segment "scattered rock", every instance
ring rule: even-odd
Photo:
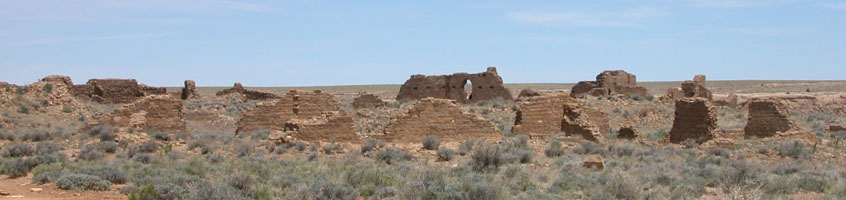
[[[828,131],[831,132],[846,131],[846,125],[836,124],[830,124],[828,128]]]
[[[604,161],[600,154],[593,154],[585,157],[583,161],[583,167],[591,169],[596,169],[594,170],[600,171],[604,169]]]
[[[398,95],[396,99],[422,99],[428,97],[457,100],[459,102],[472,102],[497,99],[509,100],[513,99],[511,93],[504,85],[501,77],[498,75],[495,67],[488,67],[486,72],[473,74],[463,73],[455,73],[451,75],[446,75],[428,76],[417,74],[410,77],[401,87]],[[470,96],[466,93],[464,88],[469,79],[473,87]]]
[[[11,194],[8,192],[0,190],[0,196],[8,196]]]
[[[30,191],[33,192],[39,192],[43,190],[42,188],[31,188]]]

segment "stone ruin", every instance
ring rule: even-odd
[[[708,100],[703,98],[686,98],[675,102],[675,118],[669,134],[669,141],[673,143],[681,143],[689,139],[695,140],[699,144],[710,140],[714,137],[717,126],[717,118],[715,110],[708,104]]]
[[[790,130],[795,128],[795,124],[789,119],[787,105],[777,99],[753,99],[749,105],[749,115],[747,124],[744,130],[746,137],[770,137]]]
[[[705,75],[696,75],[692,81],[684,81],[681,86],[683,93],[684,97],[690,98],[695,97],[700,98],[704,98],[710,101],[713,99],[712,94],[706,87],[706,79]]]
[[[253,90],[249,90],[244,88],[241,83],[236,82],[232,88],[227,89],[216,92],[216,96],[224,96],[232,94],[236,94],[243,95],[246,99],[253,100],[263,100],[279,98],[277,95],[272,94]]]
[[[515,120],[515,124],[512,128],[512,132],[519,134],[534,135],[546,135],[564,132],[569,135],[579,135],[586,139],[594,141],[601,141],[604,134],[610,132],[609,119],[601,111],[591,108],[580,102],[562,93],[527,98],[519,106]]]
[[[354,99],[352,104],[354,108],[358,109],[363,108],[374,108],[385,105],[387,103],[381,100],[378,96],[364,92],[360,92],[358,97]]]
[[[339,106],[333,95],[316,90],[313,92],[308,92],[296,90],[291,90],[284,96],[268,102],[261,102],[254,108],[246,111],[241,119],[237,124],[237,133],[246,133],[261,130],[283,131],[289,135],[301,140],[312,141],[327,141],[333,139],[340,141],[358,141],[358,137],[355,132],[353,118],[339,109]]]
[[[598,171],[600,171],[604,169],[604,161],[600,154],[590,154],[592,155],[585,156],[583,160],[583,164],[582,166],[586,168],[591,169]]]
[[[185,100],[188,99],[194,98],[198,98],[200,97],[196,90],[196,85],[194,81],[192,80],[185,80],[184,83],[184,87],[181,92],[181,99]]]
[[[617,70],[613,71],[605,71],[596,76],[596,81],[582,81],[576,84],[571,90],[571,97],[581,97],[586,95],[597,96],[605,96],[613,94],[611,93],[619,94],[634,95],[647,96],[648,91],[645,87],[637,85],[636,76],[621,70]]]
[[[738,100],[738,96],[734,93],[730,93],[724,97],[720,96],[719,98],[715,95],[712,103],[716,106],[723,106],[733,108],[738,108],[739,105]]]
[[[107,104],[124,103],[131,103],[142,97],[152,95],[162,95],[168,93],[165,87],[152,87],[138,83],[135,79],[90,79],[85,85],[74,85],[71,90],[75,97],[89,99],[101,103]],[[71,80],[67,79],[68,83]],[[66,81],[62,79],[61,81]]]
[[[409,109],[407,113],[398,116],[391,120],[385,128],[385,139],[391,141],[418,142],[428,135],[436,135],[443,140],[459,141],[471,138],[501,136],[501,132],[495,128],[494,124],[488,120],[476,114],[468,113],[464,111],[455,104],[453,100],[432,98],[428,97],[420,100]]]
[[[132,103],[125,105],[106,116],[99,119],[95,125],[108,125],[123,128],[130,128],[139,131],[157,131],[173,133],[187,133],[186,123],[183,119],[182,110],[182,104],[180,100],[168,95],[153,95],[143,97]]]
[[[505,88],[501,77],[498,75],[495,67],[488,67],[486,72],[473,74],[463,73],[455,73],[451,75],[446,75],[428,76],[417,74],[410,77],[401,87],[398,95],[396,99],[422,99],[428,97],[455,100],[462,103],[489,100],[500,98],[505,100],[509,100],[513,99],[511,92]],[[470,95],[468,95],[465,90],[468,79],[473,87]]]
[[[623,126],[618,130],[617,135],[616,137],[619,139],[626,139],[630,140],[635,139],[639,137],[639,132],[635,127],[631,126]]]
[[[530,97],[538,96],[542,95],[538,92],[530,89],[522,89],[518,96],[518,99],[522,99]]]

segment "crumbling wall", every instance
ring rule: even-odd
[[[489,67],[485,72],[473,74],[463,73],[457,73],[450,75],[427,76],[423,75],[412,75],[401,87],[397,99],[422,99],[428,97],[457,100],[459,102],[472,102],[488,100],[499,98],[509,100],[514,98],[508,89],[504,87],[502,79],[498,74],[495,67]],[[464,88],[468,80],[472,83],[473,88],[469,97]]]
[[[617,132],[617,136],[615,136],[619,139],[628,139],[630,140],[635,139],[639,137],[639,130],[632,126],[622,126],[624,127],[620,127],[619,131]]]
[[[565,133],[568,135],[580,135],[582,138],[593,141],[602,141],[605,134],[610,132],[609,120],[605,114],[599,110],[591,108],[579,102],[568,102],[563,104],[563,118],[560,127],[561,127],[560,131]]]
[[[665,96],[661,97],[661,101],[664,102],[675,102],[682,99],[685,96],[684,93],[681,88],[677,87],[671,87],[673,88],[669,88]]]
[[[541,95],[539,92],[529,89],[522,89],[518,96],[518,99],[522,99],[530,97],[540,96]]]
[[[248,110],[237,124],[237,128],[236,132],[241,133],[249,132],[266,129],[270,130],[285,131],[301,140],[310,140],[310,141],[335,139],[340,140],[358,140],[358,136],[355,133],[354,124],[351,117],[340,110],[338,104],[333,95],[317,90],[313,92],[307,92],[296,90],[291,90],[284,96],[272,101],[259,103],[255,108]]]
[[[692,98],[693,97],[704,98],[710,101],[713,99],[712,94],[706,87],[706,79],[705,75],[696,75],[693,81],[684,81],[681,86],[682,92],[683,90],[684,97]]]
[[[727,107],[736,108],[738,107],[738,99],[737,95],[733,93],[729,93],[728,95],[724,96],[720,96],[714,95],[713,102],[712,100],[713,105],[718,106],[723,106]]]
[[[610,95],[610,93],[646,96],[648,91],[645,87],[636,85],[636,76],[621,70],[617,70],[613,71],[605,71],[596,76],[596,81],[581,81],[571,89],[571,97],[579,97],[587,95],[598,96]]]
[[[199,95],[196,90],[196,85],[194,81],[192,80],[185,80],[184,82],[184,86],[181,93],[181,99],[185,100],[188,99],[193,98],[197,98],[200,96]]]
[[[708,104],[708,100],[703,98],[686,98],[675,102],[675,118],[669,136],[670,143],[681,143],[688,139],[694,139],[698,144],[712,139],[717,128],[717,117],[713,107]]]
[[[534,135],[543,135],[556,134],[561,132],[561,126],[564,114],[564,103],[576,101],[562,92],[557,94],[550,94],[527,98],[519,104],[515,119],[515,123],[512,128],[512,132],[517,134]]]
[[[105,117],[99,119],[97,125],[108,125],[123,128],[130,128],[140,131],[159,131],[173,133],[184,133],[188,132],[182,114],[182,105],[180,100],[167,95],[154,95],[144,97],[130,104],[125,105]]]
[[[501,132],[496,129],[493,123],[478,115],[465,112],[455,105],[454,100],[431,98],[424,98],[419,101],[410,108],[407,113],[401,115],[391,120],[389,124],[385,127],[385,139],[392,141],[417,142],[427,135],[436,135],[442,139],[454,141],[461,141],[469,138],[501,136]]]
[[[359,94],[359,96],[354,99],[352,104],[354,108],[358,109],[359,108],[374,108],[385,105],[386,103],[376,95],[365,93],[367,92],[363,92]]]
[[[111,104],[118,103],[131,103],[142,97],[150,95],[157,95],[166,94],[166,88],[160,87],[152,87],[137,83],[136,79],[90,79],[85,85],[74,85],[71,90],[74,95],[75,96],[92,100],[101,103],[107,103]]]
[[[238,94],[242,95],[246,98],[252,100],[264,100],[268,99],[279,98],[278,96],[270,93],[261,92],[253,90],[249,90],[244,88],[241,83],[236,82],[232,88],[227,89],[220,91],[216,92],[216,96],[223,96],[233,94]]]
[[[782,102],[776,99],[754,99],[749,105],[749,114],[747,126],[744,128],[745,136],[748,137],[768,137],[777,135],[779,133],[785,132],[794,128],[795,124],[789,119],[787,106]]]

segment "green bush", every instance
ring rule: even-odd
[[[405,161],[414,159],[413,155],[409,153],[396,149],[392,148],[385,148],[385,149],[378,151],[373,155],[375,159],[386,163],[387,164],[391,164],[396,163],[400,161]]]
[[[466,155],[471,153],[473,149],[474,144],[480,142],[478,141],[482,141],[479,139],[468,139],[461,143],[459,147],[459,154],[462,155]]]
[[[361,153],[365,153],[376,149],[382,146],[384,146],[384,141],[371,138],[368,138],[361,146]]]
[[[62,176],[55,181],[55,184],[58,188],[66,190],[84,191],[89,190],[99,190],[101,191],[110,189],[111,183],[96,176],[81,174],[67,174]]]
[[[153,132],[152,134],[153,138],[162,141],[169,141],[171,140],[171,136],[170,133],[164,132]]]
[[[449,161],[453,159],[454,155],[454,151],[451,149],[445,147],[441,147],[437,152],[437,157],[439,161]]]
[[[207,182],[200,184],[195,189],[190,192],[190,197],[187,199],[198,200],[220,200],[241,199],[243,198],[238,190],[226,184],[218,182]]]
[[[551,158],[556,157],[563,155],[564,151],[562,148],[562,144],[558,141],[556,140],[552,140],[544,151],[544,153],[546,156]]]
[[[105,155],[105,153],[96,145],[90,144],[86,144],[88,145],[84,145],[80,151],[79,155],[78,157],[83,160],[89,161],[102,159]]]
[[[32,181],[38,184],[43,184],[50,183],[55,181],[64,174],[64,172],[60,170],[54,170],[52,171],[48,171],[40,173],[36,175],[33,175]]]
[[[54,153],[59,151],[61,149],[60,148],[57,144],[50,142],[39,142],[38,144],[37,142],[35,153],[39,155],[44,155]]]
[[[14,178],[26,176],[29,172],[31,168],[27,165],[23,159],[19,158],[8,159],[2,160],[2,163],[0,163],[0,173],[5,174],[9,176],[9,178]]]
[[[480,172],[488,170],[496,170],[500,166],[506,162],[503,156],[503,152],[498,145],[492,145],[480,144],[475,147],[473,152],[471,155],[471,160],[470,165],[473,170]]]
[[[422,139],[422,141],[424,149],[429,150],[437,150],[440,144],[440,141],[438,137],[434,135],[428,135]]]
[[[15,144],[10,144],[6,146],[1,150],[0,151],[0,156],[5,157],[17,157],[32,156],[34,152],[34,149],[30,145],[22,143],[13,143]]]
[[[170,200],[185,199],[188,194],[187,190],[180,186],[169,183],[165,183],[163,184],[157,184],[155,185],[149,184],[139,189],[130,187],[125,187],[120,189],[123,193],[124,188],[127,188],[127,190],[137,190],[129,193],[129,200]]]
[[[117,168],[108,166],[86,166],[77,169],[72,173],[89,175],[96,176],[100,178],[108,181],[115,184],[122,184],[128,182],[128,176],[124,172]]]

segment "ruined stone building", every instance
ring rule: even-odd
[[[673,124],[669,134],[669,140],[673,143],[681,143],[690,138],[700,144],[712,139],[717,129],[717,118],[716,113],[712,106],[709,104],[707,99],[701,98],[686,98],[675,102],[675,116]]]
[[[96,125],[108,125],[118,127],[125,129],[131,128],[137,131],[157,131],[173,133],[187,133],[186,123],[183,119],[182,110],[182,105],[180,100],[168,95],[153,95],[151,96],[146,96],[130,104],[125,105],[105,117],[99,119]]]
[[[455,73],[451,75],[439,75],[435,76],[413,75],[401,86],[397,99],[421,99],[430,97],[455,100],[459,102],[472,102],[488,100],[499,98],[506,100],[514,99],[511,93],[504,85],[502,78],[498,75],[495,67],[488,67],[486,72],[473,74],[463,73]],[[469,80],[473,88],[469,96],[465,90],[465,86]]]
[[[538,92],[530,89],[523,89],[518,95],[518,99],[521,99],[531,97],[538,96],[542,95]]]
[[[709,101],[713,99],[712,94],[706,87],[706,79],[705,75],[696,75],[693,81],[684,81],[681,86],[684,96],[689,98],[692,97],[704,98],[709,100]]]
[[[527,98],[519,106],[515,120],[515,124],[512,128],[512,132],[519,134],[534,135],[549,135],[564,132],[568,135],[579,135],[586,139],[594,141],[601,141],[603,138],[603,134],[610,132],[609,120],[605,114],[598,110],[589,107],[565,94],[561,93],[559,94],[550,94]]]
[[[606,96],[612,94],[621,94],[647,96],[648,91],[645,87],[637,85],[636,76],[621,70],[617,70],[613,71],[605,71],[596,76],[596,81],[581,81],[571,89],[571,97],[581,97],[586,95],[597,96]]]
[[[107,103],[111,104],[118,103],[131,103],[142,97],[152,95],[162,95],[167,93],[166,88],[162,87],[152,87],[138,83],[135,79],[90,79],[85,85],[74,85],[72,88],[72,92],[76,97],[88,99],[101,103]],[[67,79],[68,83],[71,80]]]
[[[227,89],[216,92],[216,96],[223,96],[233,94],[238,94],[243,95],[246,99],[253,100],[264,100],[269,99],[280,98],[276,95],[272,94],[253,90],[249,90],[244,88],[241,83],[236,82],[232,88]]]
[[[184,82],[184,86],[181,92],[181,99],[185,100],[188,99],[193,98],[197,98],[200,96],[199,95],[196,90],[196,85],[194,81],[192,80],[185,80]]]
[[[351,116],[340,110],[338,104],[333,95],[317,90],[313,92],[308,92],[296,90],[291,90],[284,96],[272,101],[259,103],[255,108],[248,110],[237,124],[237,133],[247,133],[260,130],[268,130],[283,131],[296,138],[301,140],[312,141],[327,141],[334,139],[341,141],[358,141],[358,137],[354,128],[354,123]]]
[[[442,139],[454,141],[461,141],[466,139],[484,137],[496,137],[501,136],[501,132],[495,128],[494,124],[488,120],[476,114],[468,113],[461,110],[452,100],[432,98],[428,97],[420,100],[409,109],[407,113],[401,115],[391,120],[389,124],[385,127],[385,139],[391,141],[418,142],[428,135],[435,135]]]
[[[358,97],[355,98],[352,103],[353,107],[357,109],[362,108],[374,108],[385,105],[387,103],[381,100],[378,96],[364,92],[361,92]]]
[[[745,135],[747,137],[770,137],[790,130],[795,128],[795,124],[789,119],[788,112],[788,106],[779,100],[777,99],[753,99],[749,105],[749,115],[747,125],[744,129]]]

